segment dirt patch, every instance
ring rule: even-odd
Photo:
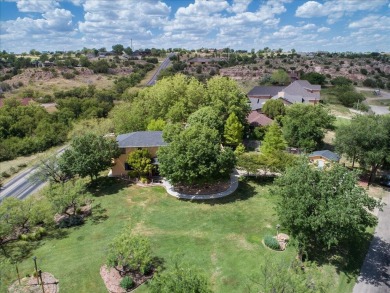
[[[175,191],[182,194],[195,195],[206,195],[215,194],[221,192],[222,192],[228,189],[230,185],[230,180],[228,181],[219,181],[211,184],[211,183],[202,184],[190,185],[178,185],[174,186],[174,191]]]
[[[132,289],[127,291],[120,287],[120,283],[123,277],[116,269],[107,267],[108,266],[104,265],[100,268],[100,274],[104,282],[106,287],[110,293],[121,293],[130,292],[134,290],[145,282],[153,277],[153,272],[149,275],[144,276],[138,273],[131,273],[127,274],[133,279],[135,285]]]
[[[41,283],[37,284],[37,278],[33,277],[28,277],[21,279],[20,286],[18,281],[15,282],[9,287],[8,292],[11,293],[42,293],[42,287]],[[55,293],[59,292],[59,284],[58,280],[54,278],[52,274],[46,272],[42,272],[42,277],[44,292],[47,293]]]

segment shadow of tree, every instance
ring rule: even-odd
[[[106,195],[114,194],[127,187],[132,184],[131,183],[122,179],[113,177],[100,177],[95,180],[90,182],[87,187],[88,187],[88,191],[95,197],[98,197]]]
[[[364,264],[360,273],[359,282],[362,282],[374,285],[375,286],[382,286],[384,285],[390,289],[390,243],[375,235],[372,240],[370,248],[365,259]]]
[[[92,223],[96,225],[108,219],[108,215],[106,214],[107,210],[107,209],[102,207],[101,204],[97,204],[92,208],[92,212],[91,216],[87,217],[92,221]]]

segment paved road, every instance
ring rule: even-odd
[[[390,293],[390,192],[389,190],[383,200],[386,204],[383,209],[383,211],[378,213],[379,224],[376,228],[375,233],[370,245],[369,250],[363,263],[358,281],[354,287],[353,293]]]
[[[363,103],[367,104],[371,109],[374,114],[381,115],[390,114],[390,111],[388,106],[378,106],[370,105],[369,103],[370,101],[381,100],[389,100],[390,98],[390,93],[389,93],[385,91],[381,90],[381,96],[379,96],[375,98],[370,98],[366,99]],[[356,88],[360,91],[362,90],[369,91],[373,91],[373,89],[367,88]]]
[[[36,165],[26,170],[19,174],[1,187],[0,190],[0,201],[7,197],[11,196],[19,199],[23,199],[39,190],[47,183],[46,181],[38,180],[33,181],[29,179],[38,169],[39,165]],[[66,148],[66,146],[57,151],[56,155],[60,155]]]
[[[175,54],[176,53],[172,53],[168,54],[167,58],[163,61],[158,69],[147,84],[149,86],[156,84],[157,78],[161,70],[166,68],[170,63],[170,57],[174,56]]]

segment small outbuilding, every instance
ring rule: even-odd
[[[309,159],[312,163],[317,165],[319,168],[323,168],[325,165],[329,164],[338,163],[340,160],[340,156],[337,154],[331,151],[327,150],[321,150],[319,151],[315,151],[308,155]]]

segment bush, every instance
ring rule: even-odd
[[[140,179],[141,183],[145,184],[148,183],[148,178],[142,176]]]
[[[66,79],[72,79],[76,76],[72,73],[64,72],[66,73],[62,73],[63,77]]]
[[[17,167],[22,168],[28,167],[27,166],[27,164],[23,163],[19,164],[18,163]]]
[[[268,247],[274,250],[280,250],[280,246],[278,241],[272,236],[270,235],[266,235],[264,238],[264,244]]]
[[[1,173],[1,176],[4,178],[9,178],[11,175],[5,171]]]
[[[125,276],[120,282],[120,287],[126,290],[127,290],[131,289],[134,285],[134,282],[132,278],[128,276]]]

